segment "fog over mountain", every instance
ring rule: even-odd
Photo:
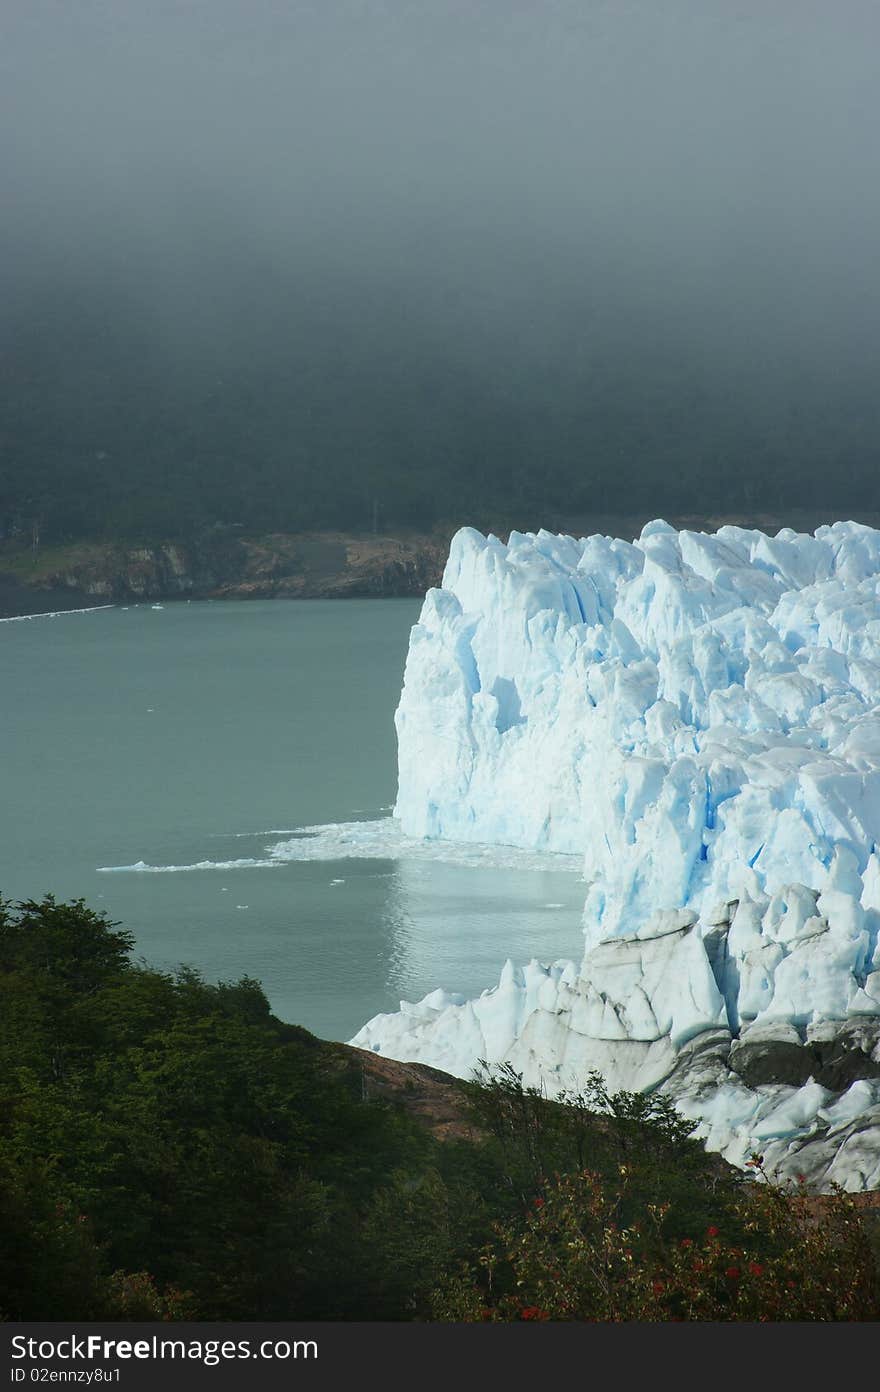
[[[220,522],[269,527],[544,523],[606,509],[709,512],[817,506],[831,516],[874,510],[880,433],[877,131],[880,127],[880,9],[868,0],[728,0],[708,5],[689,0],[230,0],[5,0],[0,26],[0,306],[0,532],[39,518],[51,537],[184,533]]]

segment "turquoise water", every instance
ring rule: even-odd
[[[347,1038],[372,1015],[441,986],[473,995],[496,981],[503,961],[580,955],[583,884],[563,862],[499,853],[476,865],[444,847],[407,844],[389,819],[397,784],[393,715],[401,685],[408,635],[421,607],[411,600],[186,602],[0,623],[2,686],[0,744],[0,894],[7,898],[81,897],[136,933],[136,952],[161,969],[192,963],[211,980],[258,976],[277,1013],[328,1038]]]

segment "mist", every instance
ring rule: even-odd
[[[4,211],[0,233],[0,525],[38,508],[58,535],[163,531],[227,522],[297,526],[365,526],[378,497],[387,523],[429,526],[443,520],[534,524],[633,502],[659,511],[791,508],[809,501],[833,514],[877,507],[880,193],[875,151],[880,114],[880,10],[860,0],[723,3],[574,0],[359,0],[5,0],[0,38],[0,153]]]

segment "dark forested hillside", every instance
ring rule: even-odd
[[[438,325],[425,313],[408,316],[406,298],[373,286],[340,286],[330,302],[306,285],[255,279],[214,305],[208,285],[195,286],[192,332],[168,344],[144,302],[117,295],[110,281],[21,286],[0,328],[0,536],[39,534],[42,540],[191,538],[221,522],[256,531],[419,529],[467,523],[485,527],[564,525],[566,517],[618,512],[656,515],[772,512],[814,507],[832,517],[875,511],[880,414],[870,363],[831,380],[808,345],[781,360],[778,350],[729,353],[705,325],[672,354],[615,318],[607,294],[594,303],[586,289],[563,304],[525,301],[523,340],[474,339],[472,305]]]

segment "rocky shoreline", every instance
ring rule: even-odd
[[[294,534],[242,537],[220,530],[194,543],[164,542],[149,545],[85,544],[36,552],[6,542],[0,549],[0,618],[73,609],[95,605],[178,599],[213,599],[421,597],[430,586],[439,584],[449,538],[413,535],[407,537],[355,536],[342,533]]]

